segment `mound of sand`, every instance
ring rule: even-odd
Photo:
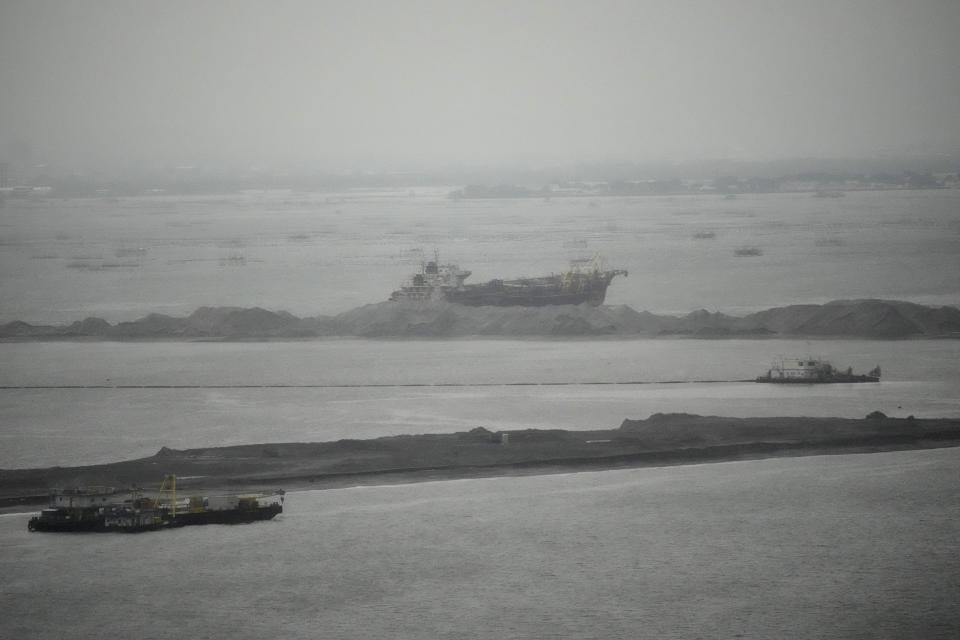
[[[831,302],[823,305],[795,305],[771,309],[740,318],[701,309],[680,317],[637,311],[628,306],[561,305],[537,307],[474,307],[442,302],[384,302],[362,306],[335,316],[300,318],[283,311],[275,312],[260,308],[202,307],[184,319],[154,313],[138,320],[112,325],[102,319],[90,318],[64,326],[31,325],[17,320],[0,327],[0,339],[53,339],[92,338],[122,340],[135,339],[234,339],[303,338],[333,336],[424,338],[478,336],[522,337],[576,337],[682,335],[706,338],[736,336],[829,336],[865,338],[960,337],[960,310],[953,307],[934,308],[900,301],[860,300]]]

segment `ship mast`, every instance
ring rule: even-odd
[[[169,495],[169,502],[171,509],[171,517],[176,517],[176,475],[172,474],[165,474],[153,508],[157,509],[164,495],[165,494]]]

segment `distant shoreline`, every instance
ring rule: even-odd
[[[639,312],[626,305],[484,306],[475,307],[445,302],[387,301],[365,305],[334,316],[298,317],[283,311],[271,311],[260,308],[201,307],[185,318],[153,313],[134,321],[112,324],[100,318],[89,318],[66,325],[33,325],[19,320],[0,325],[0,342],[46,341],[239,341],[304,340],[320,338],[444,339],[457,338],[520,338],[565,339],[686,337],[699,339],[836,338],[857,339],[960,338],[960,309],[949,306],[933,307],[902,301],[869,299],[865,300],[838,300],[822,304],[801,304],[772,308],[740,317],[701,309],[682,316],[660,315],[645,311]]]
[[[0,470],[0,511],[13,512],[34,510],[45,503],[50,489],[76,486],[103,485],[124,488],[135,486],[154,491],[165,473],[178,474],[184,494],[269,489],[318,489],[470,478],[681,465],[770,458],[912,450],[960,446],[960,419],[873,418],[859,420],[836,418],[732,418],[683,414],[656,414],[645,420],[625,420],[618,429],[591,431],[538,430],[491,432],[482,428],[460,433],[386,437],[368,440],[341,440],[337,442],[257,444],[186,450],[163,449],[149,458],[90,466]]]

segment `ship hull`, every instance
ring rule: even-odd
[[[37,517],[33,517],[28,523],[28,527],[29,531],[43,532],[62,532],[66,533],[77,532],[102,532],[107,530],[102,517],[83,521],[62,521],[48,520]]]
[[[483,284],[465,284],[464,280],[471,275],[471,271],[464,271],[454,264],[441,264],[435,259],[424,264],[421,273],[414,274],[409,282],[391,294],[390,301],[410,300],[419,302],[428,301],[441,301],[470,306],[524,306],[573,305],[588,304],[596,306],[604,302],[607,289],[615,275],[628,275],[626,270],[601,270],[598,259],[591,260],[585,269],[582,260],[574,261],[570,270],[563,273],[540,277],[509,280],[492,280]]]
[[[597,307],[604,302],[607,289],[614,276],[624,273],[621,271],[611,271],[574,276],[554,276],[541,278],[506,281],[495,280],[484,284],[466,285],[461,288],[445,291],[444,298],[449,302],[470,306],[540,306],[589,304]]]
[[[279,503],[255,508],[212,510],[179,513],[174,516],[165,514],[155,518],[143,518],[133,524],[108,524],[105,515],[93,516],[80,520],[49,516],[33,517],[28,523],[28,530],[39,532],[77,533],[94,532],[108,532],[135,533],[160,529],[199,525],[218,524],[242,524],[270,520],[282,512],[282,507]]]
[[[169,526],[173,527],[199,525],[218,524],[241,524],[272,519],[282,512],[282,506],[275,504],[254,509],[213,510],[198,512],[178,513],[175,518],[171,518]]]
[[[605,295],[569,294],[500,294],[496,292],[485,291],[465,292],[452,292],[445,297],[448,302],[470,306],[532,306],[577,305],[586,303],[595,306],[602,305]]]
[[[840,375],[827,378],[814,378],[806,379],[800,378],[774,377],[762,376],[757,378],[755,382],[762,383],[785,384],[828,384],[851,383],[875,383],[880,381],[879,377],[864,375]]]

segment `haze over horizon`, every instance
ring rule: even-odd
[[[82,167],[148,167],[188,165],[419,168],[430,166],[617,161],[670,161],[711,158],[860,157],[888,153],[955,153],[960,147],[957,109],[960,99],[960,3],[936,0],[908,3],[891,0],[852,1],[622,2],[324,2],[66,2],[1,0],[0,9],[0,161]]]

